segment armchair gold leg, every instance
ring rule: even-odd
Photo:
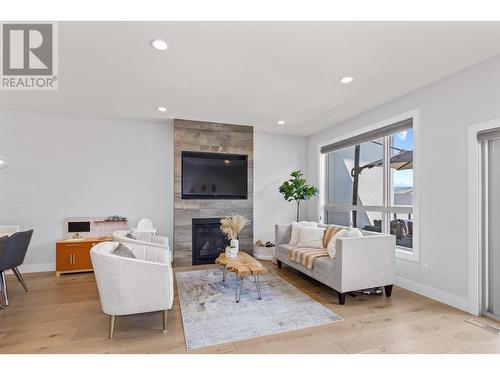
[[[167,331],[167,322],[168,310],[162,310],[163,326],[163,332],[166,333]]]
[[[115,323],[115,315],[110,315],[109,318],[109,338],[113,338],[114,329]]]

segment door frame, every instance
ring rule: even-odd
[[[500,128],[500,119],[492,120],[471,125],[468,128],[468,230],[468,312],[479,316],[482,312],[482,264],[483,260],[481,231],[483,218],[483,203],[484,199],[482,190],[481,153],[481,146],[477,138],[479,132]]]

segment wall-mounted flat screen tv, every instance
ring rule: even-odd
[[[248,195],[248,156],[244,155],[215,153],[193,152],[182,151],[182,199],[247,199]]]

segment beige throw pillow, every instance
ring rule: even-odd
[[[309,227],[300,227],[299,241],[296,247],[318,248],[323,249],[323,239],[325,228]]]
[[[295,246],[297,245],[299,241],[300,229],[302,227],[317,227],[317,223],[315,222],[309,222],[305,221],[297,222],[293,221],[292,224],[291,238],[289,244],[290,245]]]

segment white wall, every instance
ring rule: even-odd
[[[395,116],[408,111],[416,109],[420,110],[419,167],[420,223],[420,263],[397,259],[396,267],[401,285],[461,308],[467,308],[468,297],[467,278],[468,267],[467,246],[467,127],[472,124],[500,117],[500,58],[496,57],[380,106],[313,136],[308,139],[308,175],[311,182],[318,183],[318,144]],[[317,219],[318,211],[318,204],[309,204],[308,209],[308,218],[312,220]],[[423,274],[421,262],[429,265],[429,274]],[[390,79],[385,83],[391,85]]]
[[[142,217],[150,217],[161,233],[172,236],[173,189],[173,139],[172,122],[162,124],[31,113],[0,111],[0,155],[7,157],[11,164],[7,169],[0,170],[0,224],[20,224],[23,229],[35,229],[32,241],[25,263],[24,271],[55,269],[55,242],[63,237],[63,218],[73,216],[106,216],[115,214],[129,217],[131,227]]]
[[[307,137],[277,135],[259,132],[255,132],[254,138],[254,242],[258,240],[274,242],[274,224],[289,223],[296,219],[296,205],[285,201],[283,197],[278,191],[278,187],[286,180],[290,178],[290,173],[295,170],[301,170],[305,173],[307,154]],[[305,206],[302,211],[305,217]]]

